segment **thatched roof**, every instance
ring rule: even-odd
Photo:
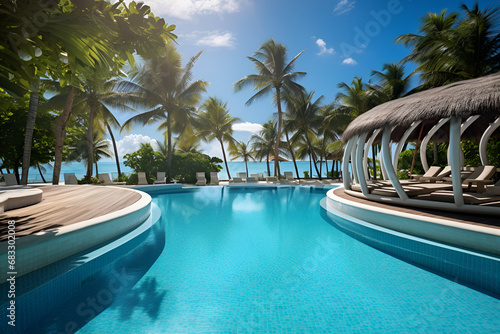
[[[490,122],[500,115],[500,72],[494,74],[474,79],[467,80],[424,91],[379,105],[353,120],[343,134],[342,140],[346,142],[353,136],[387,126],[397,126],[390,139],[397,140],[414,121],[425,120],[423,134],[427,133],[434,124],[440,119],[454,116],[458,116],[464,119],[470,116],[478,114],[482,115],[464,134],[464,138],[476,138],[482,134]],[[445,140],[449,127],[448,123],[434,136],[433,140]],[[412,134],[408,140],[415,141],[420,131],[420,125]]]

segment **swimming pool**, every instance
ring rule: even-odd
[[[458,284],[385,254],[354,239],[337,229],[334,222],[326,217],[319,204],[325,196],[325,190],[308,187],[241,188],[221,187],[205,187],[174,193],[153,195],[153,200],[162,210],[161,220],[124,250],[115,250],[98,272],[80,283],[81,292],[33,327],[29,333],[64,333],[71,329],[79,329],[78,333],[368,333],[440,332],[445,333],[469,332],[494,333],[500,329],[500,300]]]

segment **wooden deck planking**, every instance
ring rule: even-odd
[[[80,185],[70,186],[56,186],[49,185],[38,187],[44,191],[42,202],[35,205],[8,211],[0,215],[0,220],[5,223],[0,224],[0,242],[7,240],[7,220],[16,220],[16,236],[19,237],[72,224],[108,214],[122,209],[136,202],[141,198],[140,194],[123,189],[100,186],[84,186]]]
[[[372,201],[352,196],[345,193],[343,188],[339,188],[334,190],[335,195],[342,198],[358,203],[360,203],[374,207],[387,209],[396,211],[401,213],[405,213],[440,219],[445,219],[456,222],[491,227],[496,228],[500,228],[500,218],[492,216],[484,216],[462,213],[456,213],[445,211],[417,208],[398,206],[400,205],[394,205]]]

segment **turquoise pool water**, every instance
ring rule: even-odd
[[[326,192],[307,187],[286,187],[270,189],[235,189],[220,187],[206,187],[192,191],[154,196],[153,200],[162,210],[162,218],[143,248],[136,250],[136,256],[128,256],[122,271],[128,283],[108,304],[91,315],[91,308],[87,305],[84,321],[89,321],[77,333],[406,333],[500,333],[500,300],[463,286],[397,259],[363,244],[335,228],[322,212],[319,203]],[[53,324],[58,321],[63,325],[68,321],[59,313],[46,319],[47,326],[35,326],[45,333],[65,332]],[[99,297],[99,286],[93,286],[95,293],[86,292]],[[74,307],[65,307],[69,312],[74,312]]]

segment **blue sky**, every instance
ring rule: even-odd
[[[244,104],[255,92],[250,88],[234,94],[233,83],[247,74],[255,73],[252,63],[246,58],[258,50],[259,46],[271,37],[287,46],[290,60],[302,50],[306,50],[297,61],[295,70],[307,72],[306,76],[298,82],[309,91],[315,91],[317,97],[323,94],[325,103],[333,102],[338,91],[337,85],[341,82],[350,83],[355,75],[369,81],[371,70],[381,70],[383,63],[397,62],[409,54],[410,50],[393,42],[398,35],[417,32],[422,18],[427,12],[439,12],[445,8],[449,11],[458,11],[461,1],[394,0],[233,0],[145,0],[155,14],[164,18],[168,24],[176,24],[178,51],[183,55],[183,64],[202,49],[203,51],[194,68],[194,79],[207,80],[210,84],[204,97],[215,96],[227,102],[231,115],[241,119],[241,123],[236,126],[234,135],[237,140],[248,141],[253,133],[259,131],[259,125],[271,119],[275,110],[270,96],[256,102],[249,107]],[[130,132],[121,134],[119,144],[121,155],[136,150],[140,142],[163,141],[162,134],[156,130],[156,126],[135,126]],[[214,142],[202,145],[203,151],[209,155],[221,157],[219,143]],[[481,8],[497,4],[497,0],[479,2]],[[130,115],[116,115],[122,123]],[[408,74],[415,68],[409,63],[406,67]],[[474,1],[467,0],[463,3],[471,7]]]

